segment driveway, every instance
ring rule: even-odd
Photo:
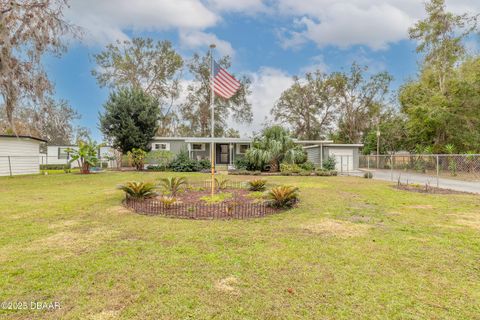
[[[393,171],[393,180],[392,177],[392,171],[388,170],[370,170],[373,175],[373,179],[397,182],[399,177],[402,183],[410,183],[423,184],[430,183],[431,186],[437,186],[437,179],[435,176],[431,176],[401,171]],[[474,182],[451,179],[443,178],[439,178],[438,181],[440,188],[450,189],[459,191],[476,193],[480,193],[480,182]],[[363,172],[356,175],[363,176]]]

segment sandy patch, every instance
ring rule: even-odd
[[[104,311],[102,312],[97,314],[90,317],[91,320],[105,320],[118,319],[119,317],[120,312],[118,311]]]
[[[479,230],[480,232],[480,216],[469,216],[471,217],[467,217],[459,219],[458,219],[455,221],[457,224]]]
[[[78,225],[79,223],[79,221],[73,220],[59,220],[54,223],[50,223],[49,226],[49,228],[54,229],[63,228],[67,228]]]
[[[221,292],[238,295],[240,293],[238,288],[237,287],[237,286],[239,282],[238,278],[234,276],[230,276],[228,277],[220,280],[214,285],[215,289]]]
[[[410,206],[406,206],[406,208],[413,209],[434,209],[434,206],[430,205],[412,205]]]
[[[365,234],[370,227],[370,226],[363,224],[354,223],[346,221],[340,221],[331,219],[327,219],[320,222],[305,224],[300,226],[303,230],[308,232],[320,235],[342,237],[340,238],[359,236]]]
[[[131,211],[123,206],[119,205],[117,206],[111,207],[106,210],[107,213],[126,214],[132,213],[131,212]]]

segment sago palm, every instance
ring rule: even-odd
[[[272,188],[267,194],[267,199],[271,200],[269,202],[272,207],[279,208],[289,208],[296,204],[299,200],[298,189],[297,187],[289,186],[280,186]]]
[[[129,197],[137,199],[142,199],[151,198],[157,195],[158,194],[154,191],[156,187],[154,183],[146,182],[140,182],[132,181],[119,186],[118,189],[123,190],[127,195],[127,197]]]
[[[266,188],[267,180],[263,179],[256,179],[248,182],[248,186],[250,191],[264,191]]]
[[[171,196],[174,197],[178,194],[177,193],[184,189],[187,185],[187,179],[184,177],[171,177],[169,178],[164,178],[160,179],[160,185],[162,189],[166,192],[170,193]]]

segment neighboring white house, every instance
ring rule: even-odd
[[[40,164],[68,164],[71,156],[68,152],[69,149],[75,150],[78,149],[78,146],[72,145],[47,145],[47,153],[42,155],[40,160]],[[112,148],[108,146],[98,148],[98,156],[101,161],[107,163],[108,167],[115,167],[115,162],[111,160],[107,160],[114,154]],[[71,162],[71,168],[75,168],[79,167],[77,160],[76,161]]]
[[[0,176],[9,176],[27,174],[39,174],[40,172],[39,162],[40,154],[40,147],[42,143],[46,143],[46,140],[29,136],[24,136],[0,135]]]
[[[340,172],[350,172],[358,170],[359,164],[359,151],[363,146],[363,144],[336,144],[331,141],[327,141],[321,143],[317,142],[313,145],[304,146],[304,149],[307,153],[308,160],[316,164],[323,166],[324,160],[332,157],[335,161],[335,169]]]

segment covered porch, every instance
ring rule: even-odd
[[[215,166],[218,167],[233,168],[236,159],[243,157],[250,146],[251,142],[251,139],[231,138],[191,138],[186,140],[187,148],[189,155],[191,159],[199,160],[206,159],[210,160],[211,156],[211,149],[213,146],[213,154],[215,161]]]

